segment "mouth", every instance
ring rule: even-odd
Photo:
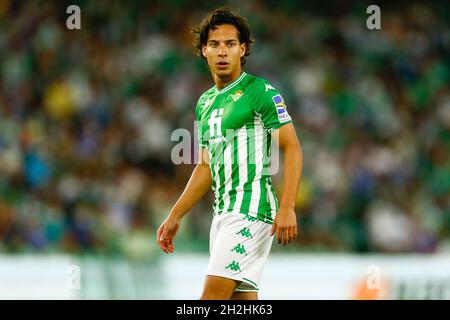
[[[217,62],[216,65],[219,69],[226,69],[229,65],[229,63],[224,61],[219,61],[221,62]]]

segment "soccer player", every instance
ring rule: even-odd
[[[302,169],[302,151],[284,101],[279,92],[265,80],[246,73],[242,69],[252,41],[246,20],[225,8],[213,10],[193,31],[196,36],[196,47],[200,56],[207,61],[215,86],[203,93],[199,99],[195,110],[198,123],[200,151],[199,160],[184,191],[157,232],[157,243],[165,253],[174,253],[174,238],[179,228],[182,218],[205,194],[212,187],[215,197],[210,235],[210,258],[201,299],[240,299],[257,300],[261,272],[268,257],[275,232],[279,244],[288,245],[297,235],[297,221],[294,209],[295,199]],[[284,155],[284,185],[282,198],[279,205],[268,173],[271,141],[274,137]]]

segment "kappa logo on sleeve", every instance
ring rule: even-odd
[[[269,84],[265,84],[265,92],[267,92],[269,90],[275,90],[275,88]]]
[[[207,99],[204,104],[205,108],[209,108],[215,100],[216,98],[216,96],[214,96],[212,97]]]
[[[292,119],[291,118],[287,112],[285,103],[281,95],[278,94],[278,95],[273,96],[272,99],[274,102],[276,106],[277,110],[278,118],[281,124],[288,121]]]

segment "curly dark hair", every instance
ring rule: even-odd
[[[210,13],[208,15],[200,24],[193,27],[192,32],[195,36],[194,45],[196,49],[196,54],[204,60],[207,60],[202,54],[202,47],[207,44],[209,31],[215,29],[219,26],[225,24],[233,25],[238,31],[238,37],[241,44],[246,43],[246,49],[243,57],[241,57],[241,66],[245,65],[246,58],[250,53],[250,47],[254,40],[251,35],[248,23],[246,19],[234,13],[230,9],[223,7],[216,9]]]

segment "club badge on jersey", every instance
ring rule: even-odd
[[[240,99],[240,98],[243,94],[244,93],[240,90],[236,91],[234,94],[230,94],[230,95],[234,102],[235,102]]]

